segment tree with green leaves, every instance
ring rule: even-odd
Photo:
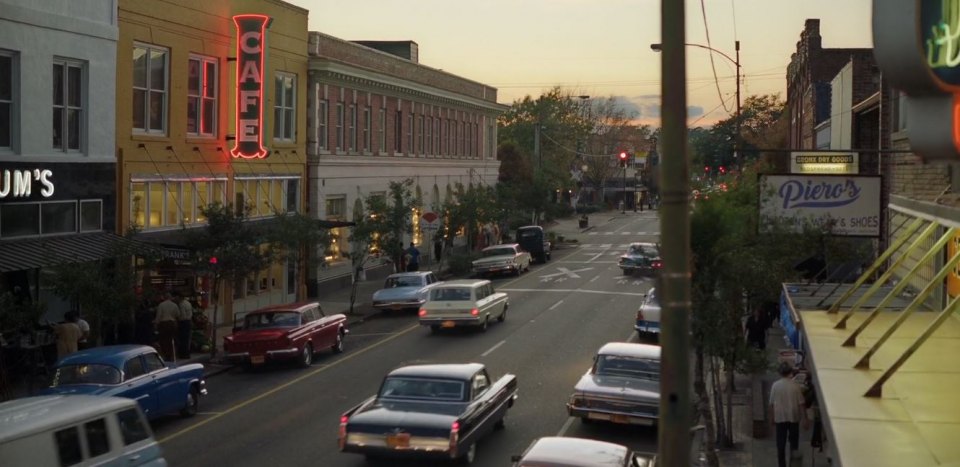
[[[489,224],[499,224],[501,211],[498,205],[496,189],[485,185],[470,185],[466,187],[457,183],[457,199],[443,206],[445,227],[451,232],[463,232],[466,240],[468,250],[473,251],[477,246],[477,239],[483,226]]]

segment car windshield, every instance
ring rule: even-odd
[[[388,277],[386,281],[385,288],[409,287],[413,287],[420,286],[422,282],[419,276],[401,276],[399,277]]]
[[[636,244],[629,246],[628,255],[634,255],[643,256],[649,258],[654,258],[659,257],[659,252],[657,248],[651,245]]]
[[[465,397],[465,383],[457,380],[433,379],[402,377],[388,377],[382,386],[379,397],[394,399],[423,399],[449,401],[463,401]]]
[[[258,329],[282,327],[295,327],[300,325],[300,314],[295,312],[273,312],[271,313],[256,313],[248,314],[244,320],[244,329]]]
[[[471,292],[469,288],[440,288],[438,289],[432,289],[430,299],[436,301],[471,301]]]
[[[537,237],[541,235],[540,231],[531,229],[532,230],[522,230],[518,232],[518,236],[521,238],[525,239],[529,239]]]
[[[610,376],[623,376],[659,380],[660,364],[659,360],[637,358],[617,355],[599,355],[594,371],[597,375]]]
[[[57,368],[53,378],[51,386],[54,387],[79,384],[104,384],[111,385],[121,383],[121,373],[114,367],[109,365],[99,364],[78,364],[76,365],[65,365]]]
[[[482,255],[484,257],[501,256],[506,255],[513,256],[516,252],[511,248],[497,248],[491,249],[483,250]]]

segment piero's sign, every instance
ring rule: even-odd
[[[231,151],[232,157],[249,159],[266,157],[270,153],[263,145],[264,85],[264,71],[266,36],[266,31],[272,19],[265,15],[245,14],[233,16],[237,32],[236,74],[237,78],[236,93],[236,145]]]
[[[880,237],[881,223],[881,177],[866,175],[825,175],[791,174],[787,175],[760,175],[758,184],[760,189],[760,224],[763,231],[772,231],[776,225],[794,232],[800,232],[807,228],[824,229],[834,235],[843,236]]]

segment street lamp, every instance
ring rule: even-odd
[[[739,153],[741,136],[741,117],[741,86],[740,82],[741,72],[741,65],[739,59],[740,44],[739,41],[735,41],[736,58],[733,58],[721,51],[705,45],[693,43],[685,43],[686,46],[701,48],[716,53],[734,64],[736,68],[736,118],[735,141],[735,148],[734,155],[739,167],[740,165]],[[662,51],[662,44],[655,43],[650,46],[653,51],[658,52]]]

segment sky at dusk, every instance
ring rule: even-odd
[[[576,95],[596,97],[615,96],[644,123],[659,125],[660,57],[649,45],[660,41],[660,0],[360,0],[342,1],[320,0],[287,0],[310,11],[308,28],[348,40],[412,40],[418,43],[420,63],[496,87],[499,103],[508,104],[527,95],[538,96],[542,91],[558,85]],[[785,100],[786,68],[807,18],[819,18],[824,48],[871,47],[870,0],[703,0],[711,46],[733,57],[735,40],[740,40],[743,81],[742,95],[780,93]],[[721,56],[713,55],[720,89],[714,84],[709,51],[687,47],[687,73],[689,114],[691,125],[708,125],[733,113],[735,106],[735,66]],[[708,44],[700,0],[686,0],[688,43]],[[721,94],[726,102],[726,110],[721,104]]]

